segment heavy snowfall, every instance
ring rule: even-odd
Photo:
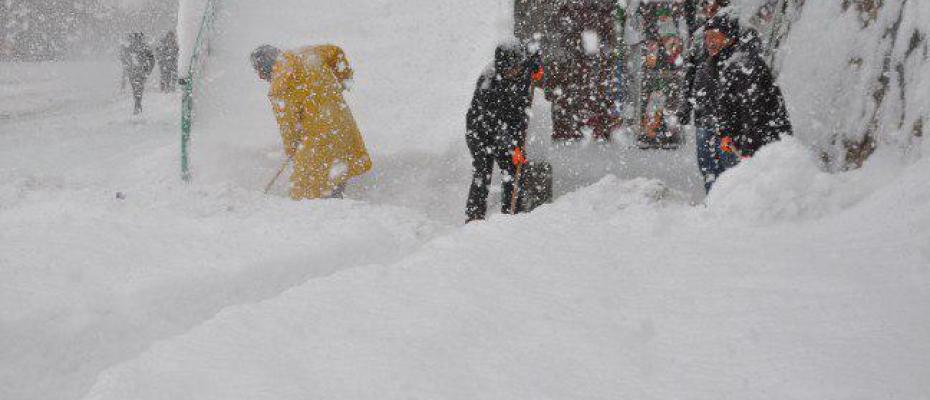
[[[495,57],[495,47],[514,34],[514,5],[508,0],[218,1],[198,62],[189,62],[209,0],[156,1],[0,0],[0,345],[0,400],[244,399],[722,399],[930,399],[930,144],[924,140],[930,109],[930,2],[923,0],[782,0],[780,40],[769,50],[795,135],[783,137],[721,175],[707,195],[697,161],[694,126],[682,126],[680,147],[641,150],[631,126],[616,128],[611,140],[552,141],[552,105],[538,88],[530,109],[526,154],[553,165],[553,201],[523,215],[501,214],[500,173],[494,172],[486,220],[463,224],[473,164],[465,141],[466,117],[478,77]],[[343,199],[291,200],[286,174],[263,191],[287,158],[268,98],[269,84],[257,78],[248,54],[264,43],[287,49],[326,43],[341,46],[356,74],[345,96],[371,155],[372,171],[348,182]],[[121,82],[120,41],[137,30],[153,48],[166,31],[178,29],[181,75],[197,69],[190,147],[190,181],[181,179],[182,90],[161,92],[157,67],[146,83],[143,111],[135,114],[131,89]],[[764,0],[735,0],[727,10],[748,26]]]

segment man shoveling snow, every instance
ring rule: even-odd
[[[252,64],[260,79],[270,82],[269,98],[279,126],[286,155],[293,163],[290,195],[294,200],[340,197],[348,180],[371,170],[371,162],[360,132],[342,93],[353,73],[342,49],[332,45],[307,46],[290,51],[282,51],[272,46],[262,45],[251,54]]]

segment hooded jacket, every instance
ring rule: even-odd
[[[782,135],[792,135],[792,127],[781,90],[775,83],[772,73],[758,51],[753,51],[752,46],[742,47],[735,45],[718,54],[721,67],[715,111],[719,136],[730,137],[743,156],[751,156],[764,145],[779,140]]]
[[[503,148],[510,149],[523,146],[528,122],[527,110],[531,105],[531,72],[530,60],[521,46],[501,46],[496,50],[494,65],[490,67],[479,77],[471,104],[466,117],[467,136],[471,147],[477,145],[489,148]],[[505,72],[516,65],[524,69],[516,78],[505,78]]]
[[[144,81],[154,68],[156,60],[152,51],[146,43],[141,35],[133,35],[130,40],[129,44],[123,47],[121,54],[121,61],[126,72],[133,81]]]
[[[341,48],[331,45],[304,47],[296,50],[283,52],[274,66],[269,96],[280,130],[286,154],[293,157],[294,172],[291,177],[291,197],[295,199],[313,199],[327,196],[350,178],[363,174],[371,169],[371,162],[361,135],[354,118],[342,95],[344,82],[352,77],[353,72]]]

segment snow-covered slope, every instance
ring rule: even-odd
[[[232,307],[185,335],[157,344],[137,359],[104,372],[86,399],[367,398],[576,398],[644,397],[649,398],[778,398],[923,397],[930,389],[921,377],[929,372],[930,296],[930,193],[920,184],[929,178],[927,159],[909,165],[893,150],[882,151],[862,170],[835,176],[820,171],[816,153],[801,144],[812,141],[801,133],[801,141],[789,140],[770,148],[721,179],[706,208],[687,207],[689,196],[654,180],[606,178],[526,217],[493,219],[440,237],[396,263],[371,265],[310,282],[260,304]],[[542,148],[537,153],[589,163],[598,150]],[[785,79],[799,78],[801,73],[789,69]],[[619,153],[640,159],[650,155]]]
[[[702,207],[692,147],[676,152],[630,151],[622,140],[609,145],[547,146],[546,105],[535,107],[530,154],[556,162],[558,202],[528,215],[460,227],[470,170],[461,137],[465,106],[500,29],[501,1],[227,1],[218,21],[205,97],[200,98],[194,140],[194,182],[188,187],[177,179],[177,95],[151,94],[144,119],[129,119],[129,99],[116,92],[118,73],[115,64],[5,65],[0,70],[0,363],[0,399],[400,398],[529,397],[773,398],[928,397],[930,245],[929,143],[907,155],[887,145],[860,170],[834,175],[821,172],[811,136],[773,146],[722,178]],[[293,203],[280,196],[259,194],[282,158],[262,85],[249,71],[247,53],[264,41],[287,46],[331,40],[345,46],[359,76],[350,100],[375,156],[375,171],[350,189],[350,200]],[[793,109],[825,107],[800,91],[803,73],[791,67],[782,76]],[[842,82],[825,69],[811,85],[827,93]],[[825,35],[810,22],[809,36],[792,38],[794,49]],[[797,124],[813,133],[814,119]]]
[[[348,201],[298,204],[277,196],[262,196],[260,189],[244,190],[229,182],[185,187],[177,178],[177,95],[147,94],[145,118],[130,119],[131,105],[128,94],[117,95],[119,71],[115,64],[6,64],[0,76],[4,89],[0,102],[9,113],[0,118],[0,318],[0,399],[76,399],[89,388],[99,370],[137,354],[154,341],[187,331],[224,307],[264,299],[311,278],[358,265],[400,258],[433,234],[438,227],[417,210]]]
[[[810,399],[833,398],[923,398],[930,392],[925,376],[930,370],[930,291],[930,191],[925,184],[930,165],[924,160],[893,180],[879,193],[864,197],[819,219],[811,212],[802,221],[769,220],[750,215],[683,206],[679,198],[655,181],[606,179],[532,215],[477,224],[434,241],[397,264],[368,266],[308,283],[264,303],[227,309],[209,322],[180,337],[156,345],[139,358],[103,373],[87,400],[162,399],[446,398],[695,398]],[[725,189],[753,191],[747,181],[772,174],[766,163],[804,157],[802,147],[788,142],[767,150],[730,180],[719,182]],[[851,185],[842,177],[823,177],[823,186],[834,190],[812,192],[822,202]],[[797,208],[763,200],[751,206],[763,215],[774,207]],[[884,180],[862,171],[853,180]]]

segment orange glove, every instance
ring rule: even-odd
[[[522,149],[518,147],[514,149],[514,152],[512,157],[512,161],[515,166],[522,165],[526,163],[526,159],[523,154]]]
[[[541,65],[537,70],[532,73],[531,78],[533,82],[539,82],[543,80],[544,76],[544,69]]]
[[[723,152],[728,153],[736,153],[736,149],[733,143],[732,137],[727,136],[723,136],[720,141],[720,148]]]

